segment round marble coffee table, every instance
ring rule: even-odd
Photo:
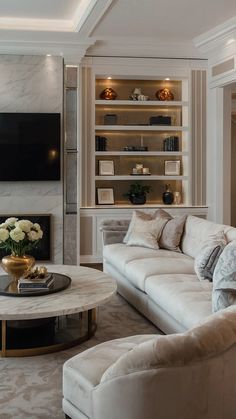
[[[116,282],[106,274],[98,270],[86,267],[62,265],[51,265],[46,265],[49,272],[54,272],[66,275],[71,278],[71,285],[65,290],[55,293],[42,296],[27,296],[17,297],[0,295],[1,346],[1,356],[27,356],[36,355],[58,351],[78,344],[88,339],[95,333],[96,327],[96,311],[97,307],[109,300],[116,291]],[[5,273],[0,268],[0,275]]]

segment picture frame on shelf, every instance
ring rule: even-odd
[[[101,204],[106,205],[106,204],[110,205],[114,204],[114,192],[113,188],[97,188],[97,202],[100,206]]]
[[[114,175],[114,161],[112,160],[99,160],[99,175],[101,176],[105,176]]]
[[[164,171],[165,175],[172,176],[179,176],[180,174],[180,170],[181,164],[180,160],[166,160],[165,162]]]

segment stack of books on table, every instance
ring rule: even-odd
[[[35,278],[33,279],[21,278],[18,283],[18,290],[23,293],[32,292],[37,292],[45,290],[49,290],[53,286],[54,282],[53,274],[49,274],[44,278]]]

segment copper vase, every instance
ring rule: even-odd
[[[18,282],[19,278],[23,276],[25,272],[33,267],[35,263],[35,261],[34,257],[27,255],[22,256],[22,257],[10,255],[9,255],[2,258],[2,266],[5,271],[11,276],[12,276],[15,282]]]

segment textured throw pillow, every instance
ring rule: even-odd
[[[236,239],[227,245],[220,256],[214,271],[213,278],[212,306],[213,312],[223,309],[233,304],[236,304]]]
[[[132,219],[132,230],[130,233],[126,244],[129,246],[141,246],[154,249],[159,249],[158,242],[160,236],[163,228],[166,222],[166,219],[158,218],[160,217],[149,220],[146,220],[139,216],[135,210]]]
[[[207,241],[203,245],[199,253],[196,257],[194,263],[194,268],[197,275],[200,280],[208,279],[208,280],[212,281],[214,269],[223,250],[227,243],[223,232],[216,233],[215,235],[211,235]]]
[[[159,242],[159,247],[168,250],[180,252],[180,250],[179,246],[183,232],[184,227],[186,219],[187,216],[185,215],[174,217],[174,218],[164,210],[158,210],[157,212],[157,216],[167,220],[167,221],[162,231],[162,233]]]
[[[127,243],[130,235],[133,230],[134,222],[137,215],[140,219],[145,220],[152,220],[156,218],[156,215],[158,211],[156,211],[153,213],[152,214],[144,212],[139,210],[134,210],[136,211],[133,211],[132,217],[130,222],[128,230],[123,240],[123,243]]]

